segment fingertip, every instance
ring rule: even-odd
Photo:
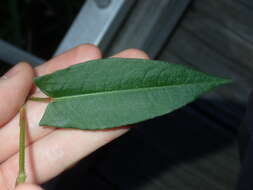
[[[83,44],[79,45],[77,47],[73,48],[73,50],[75,49],[79,50],[76,52],[80,52],[82,54],[85,52],[86,53],[94,54],[92,55],[96,58],[97,57],[102,57],[102,53],[101,51],[96,45],[92,44]]]
[[[32,69],[31,65],[27,62],[26,61],[22,61],[17,64],[20,65],[24,67],[26,67],[30,69]]]
[[[92,44],[82,44],[76,47],[71,50],[69,50],[75,52],[76,56],[77,62],[82,62],[95,59],[98,59],[102,57],[102,53],[101,51],[96,45]]]
[[[36,185],[32,184],[20,184],[22,185],[18,185],[15,189],[16,190],[44,190],[42,188]]]
[[[139,49],[131,48],[132,49],[128,49],[120,52],[113,56],[114,57],[132,58],[146,59],[150,59],[150,58],[147,53]]]
[[[19,70],[23,70],[21,71],[26,72],[27,76],[28,77],[32,79],[34,76],[34,71],[32,67],[28,62],[23,61],[18,63],[19,67],[23,67]]]

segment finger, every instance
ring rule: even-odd
[[[68,129],[55,130],[55,131],[44,137],[27,148],[26,147],[26,151],[31,153],[32,155],[26,164],[28,172],[27,173],[29,182],[37,182],[41,183],[52,178],[60,173],[65,169],[72,165],[98,148],[123,134],[128,131],[125,129],[120,129],[108,131],[87,131]],[[2,164],[1,168],[8,182],[9,186],[14,183],[15,176],[18,170],[18,154],[15,154],[13,157]],[[148,57],[145,53],[139,50],[134,50],[135,58],[141,58]],[[124,51],[124,55],[133,58],[131,53]],[[122,56],[122,52],[116,55],[118,57]]]
[[[38,76],[47,74],[51,73],[60,69],[63,69],[75,64],[88,61],[90,60],[99,59],[103,56],[102,55],[101,51],[95,45],[89,44],[84,44],[76,47],[64,53],[53,58],[47,62],[40,66],[39,66],[35,69]]]
[[[17,190],[44,190],[42,188],[36,185],[30,184],[21,184],[23,185],[19,185],[14,189]]]
[[[93,45],[81,45],[65,53],[54,58],[48,62],[36,68],[37,75],[41,75],[52,72],[56,71],[57,69],[61,69],[68,66],[93,59],[97,59],[101,58],[101,53],[99,49]],[[27,144],[31,143],[36,140],[48,134],[54,130],[54,128],[44,127],[39,127],[38,123],[44,112],[47,105],[46,103],[40,103],[28,101],[27,106],[27,117],[29,126],[28,131],[28,135]],[[17,116],[4,126],[0,131],[0,144],[4,144],[7,146],[0,146],[0,152],[4,152],[4,154],[0,154],[0,163],[2,162],[12,155],[18,151],[18,141],[19,135],[18,120],[18,116]],[[38,93],[34,96],[42,96],[41,92],[35,92]]]
[[[129,49],[122,51],[119,53],[111,57],[131,58],[147,59],[149,59],[149,57],[145,52],[138,49],[136,49],[132,48],[134,49]]]
[[[8,122],[17,113],[19,109],[24,103],[31,88],[32,84],[32,79],[34,75],[34,74],[33,70],[29,64],[22,62],[24,63],[20,63],[15,66],[0,79],[0,103],[1,107],[0,112],[0,128],[4,124]]]

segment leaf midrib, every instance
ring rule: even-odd
[[[208,81],[202,82],[190,83],[184,84],[168,85],[158,86],[148,87],[134,88],[130,89],[116,90],[107,91],[91,93],[83,94],[71,95],[69,96],[53,97],[55,101],[63,101],[67,99],[82,97],[87,96],[91,96],[107,94],[111,94],[123,92],[129,92],[140,91],[144,91],[152,89],[161,89],[171,87],[188,86],[193,85],[204,84],[221,83],[226,83],[226,80],[222,81],[216,80],[212,81]],[[217,85],[218,87],[218,84]]]

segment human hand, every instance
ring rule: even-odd
[[[26,156],[26,171],[28,183],[42,183],[52,178],[77,162],[84,157],[91,153],[98,148],[121,135],[127,131],[127,129],[122,129],[103,131],[84,131],[73,129],[56,129],[52,127],[39,127],[38,124],[45,110],[47,103],[39,103],[29,101],[27,104],[27,116],[28,122]],[[37,67],[34,73],[30,66],[23,63],[16,66],[9,76],[7,73],[7,79],[0,79],[0,106],[1,104],[0,114],[0,189],[3,190],[13,189],[18,171],[18,148],[19,140],[18,110],[25,101],[30,91],[32,84],[32,77],[37,76],[44,75],[69,66],[78,63],[101,58],[101,53],[99,49],[92,45],[81,45],[64,53]],[[148,57],[145,53],[139,50],[131,49],[119,53],[113,57],[132,58],[142,58],[147,59]],[[17,188],[35,190],[40,187],[30,186],[25,184]],[[40,97],[44,95],[36,88],[33,96]]]

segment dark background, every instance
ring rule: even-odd
[[[49,59],[52,55],[55,50],[78,12],[85,0],[77,0],[73,1],[65,0],[52,0],[54,1],[46,0],[4,0],[0,2],[0,38],[6,40],[11,43],[40,57],[45,59]]]

